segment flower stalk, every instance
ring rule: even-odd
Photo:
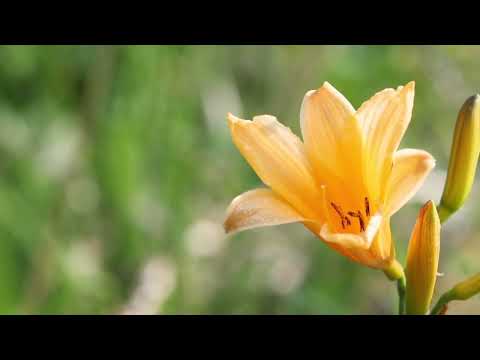
[[[404,315],[406,306],[405,304],[406,286],[406,280],[405,275],[398,279],[397,282],[397,288],[399,300],[398,315]]]
[[[406,279],[404,270],[401,264],[396,260],[394,260],[389,267],[384,270],[385,275],[387,276],[389,280],[397,282],[397,290],[399,299],[398,312],[399,315],[403,315],[405,311],[405,305],[406,283]]]

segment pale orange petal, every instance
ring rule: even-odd
[[[236,197],[231,203],[227,211],[227,215],[224,224],[225,232],[230,233],[258,227],[277,225],[305,221],[303,217],[287,203],[270,189],[256,189],[244,193]]]
[[[302,134],[305,144],[305,148],[313,168],[317,181],[327,186],[329,192],[333,192],[337,201],[345,203],[348,198],[348,206],[357,207],[364,195],[362,159],[362,136],[358,121],[354,116],[355,110],[345,97],[327,82],[320,89],[307,92],[302,103],[300,114]]]
[[[380,228],[382,221],[381,215],[374,215],[370,220],[365,232],[359,233],[357,234],[351,233],[331,232],[328,224],[324,224],[319,234],[318,235],[327,242],[339,244],[344,248],[352,248],[369,249]]]
[[[374,258],[380,261],[381,266],[391,263],[389,262],[394,259],[395,254],[395,250],[394,245],[391,234],[390,224],[390,220],[389,216],[384,216],[383,220],[379,230],[375,238],[372,243],[370,250],[370,252]]]
[[[380,92],[375,95],[361,106],[356,114],[361,126],[364,138],[366,155],[367,155],[365,173],[368,178],[368,186],[370,195],[376,200],[381,203],[390,171],[393,155],[397,149],[410,121],[412,113],[414,97],[414,82],[410,82],[404,87],[399,87],[396,91],[392,89],[387,89]]]
[[[292,133],[289,129],[278,122],[274,116],[265,115],[254,117],[253,121],[243,120],[229,114],[228,118],[233,140],[238,149],[263,182],[284,199],[304,217],[313,218],[321,217],[321,199],[320,192],[314,179],[311,168],[305,153],[303,144],[297,136]]]
[[[435,159],[427,152],[422,150],[412,149],[403,149],[394,153],[393,166],[392,170],[387,188],[385,212],[389,215],[393,215],[397,211],[409,200],[412,198],[424,182],[427,176],[435,165]]]
[[[372,268],[383,269],[388,267],[395,256],[395,251],[391,237],[389,221],[389,218],[384,218],[376,234],[371,246],[369,248],[363,247],[347,247],[340,243],[326,242],[330,247],[353,261]],[[381,248],[387,249],[383,252]]]

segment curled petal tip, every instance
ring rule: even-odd
[[[415,89],[415,81],[411,81],[404,85],[398,86],[396,90],[398,94],[399,93],[403,91],[414,91]]]
[[[305,98],[307,98],[313,95],[317,90],[312,89],[312,90],[307,91],[304,97]]]
[[[227,221],[224,221],[223,225],[222,223],[223,229],[225,234],[229,234],[230,230],[229,232],[229,227],[227,223]]]
[[[319,93],[325,92],[334,96],[339,97],[343,97],[343,95],[332,85],[327,81],[325,81],[322,85],[317,91]]]
[[[263,115],[258,115],[253,117],[252,121],[255,122],[271,123],[275,123],[278,121],[276,117],[272,115],[266,114],[261,114]]]
[[[228,218],[227,217],[223,223],[223,228],[225,235],[229,235],[233,233],[236,233],[237,231],[235,227],[232,223],[231,219]]]
[[[230,123],[234,123],[239,121],[242,120],[231,113],[229,111],[227,114],[227,119]]]
[[[420,161],[420,166],[422,167],[421,171],[422,170],[429,172],[436,166],[436,161],[434,157],[432,155],[425,151],[422,151],[423,155],[423,158],[421,162]]]
[[[324,82],[321,87],[321,88],[325,88],[330,89],[334,87],[327,81],[324,81]]]
[[[235,130],[240,128],[244,126],[245,125],[247,125],[252,122],[251,120],[247,120],[240,118],[236,116],[231,113],[228,113],[227,118],[228,124],[231,131],[234,132]]]

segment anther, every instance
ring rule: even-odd
[[[359,223],[361,231],[365,231],[365,224],[362,213],[360,211],[354,212],[350,211],[349,213],[348,211],[348,215],[352,217],[355,217],[359,219]]]
[[[342,210],[341,207],[332,202],[331,201],[331,205],[340,217],[341,219],[341,224],[343,229],[345,229],[345,225],[346,223],[349,227],[351,224],[351,223],[349,219],[344,215]]]
[[[369,204],[368,197],[365,197],[365,204],[366,216],[369,217],[370,215],[370,208]]]

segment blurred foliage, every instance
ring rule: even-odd
[[[420,194],[392,219],[399,257],[403,262],[410,231],[421,203],[432,197],[437,202],[441,193],[456,113],[467,96],[479,92],[480,76],[479,67],[480,47],[442,46],[9,46],[1,46],[0,53],[0,313],[312,313],[332,314],[392,313],[396,305],[395,288],[380,271],[363,268],[334,253],[298,224],[253,230],[226,238],[221,226],[226,208],[235,195],[262,184],[231,143],[225,119],[227,111],[246,118],[265,113],[275,115],[299,135],[298,112],[304,93],[328,80],[357,107],[377,91],[416,80],[416,96],[413,120],[401,147],[421,147],[436,156],[437,168]],[[474,192],[464,211],[454,216],[443,229],[440,270],[446,274],[438,283],[441,291],[480,269],[479,211]],[[480,301],[451,306],[451,312],[480,312]]]

